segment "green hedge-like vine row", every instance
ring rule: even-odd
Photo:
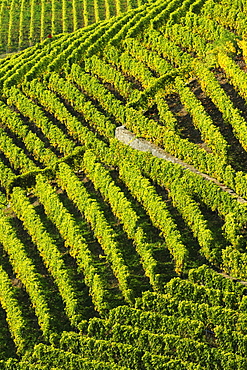
[[[21,188],[15,187],[11,195],[11,202],[13,210],[15,211],[17,215],[22,221],[24,226],[27,230],[33,241],[36,244],[40,254],[47,268],[53,277],[58,287],[60,293],[65,305],[65,310],[72,324],[75,325],[80,320],[81,310],[80,305],[74,285],[68,269],[63,261],[62,254],[44,226],[33,205],[29,201],[24,192]]]

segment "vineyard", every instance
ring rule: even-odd
[[[242,370],[247,369],[247,190],[247,3],[243,0],[174,0],[170,1],[112,0],[76,0],[70,1],[2,0],[0,4],[0,48],[6,55],[0,61],[0,368],[4,370],[106,369],[111,370]],[[116,134],[121,128],[132,137],[124,144]],[[133,148],[133,141],[140,143],[138,149]]]
[[[63,0],[59,1],[55,0],[1,0],[0,5],[0,52],[4,53],[18,51],[35,44],[44,41],[47,37],[51,38],[58,34],[72,32],[89,25],[104,20],[108,20],[125,12],[138,7],[144,4],[147,0]]]

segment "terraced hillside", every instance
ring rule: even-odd
[[[0,363],[3,369],[205,369],[247,369],[246,312],[247,253],[246,249],[247,201],[247,124],[246,107],[247,85],[245,60],[247,55],[246,30],[246,5],[243,1],[175,0],[151,2],[137,7],[116,17],[87,26],[69,34],[59,34],[0,61],[0,199],[1,203],[0,224],[0,349]],[[123,126],[137,137],[155,145],[157,156],[131,148],[132,140],[126,145],[115,137],[116,128]],[[173,162],[160,158],[160,149],[172,156]]]
[[[146,0],[72,0],[74,1],[64,0],[1,0],[0,5],[0,52],[5,53],[13,51],[17,51],[35,44],[60,33],[67,33],[75,31],[80,28],[85,27],[96,22],[108,19],[144,4]]]

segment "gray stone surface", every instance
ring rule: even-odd
[[[140,151],[149,152],[153,155],[159,158],[164,159],[171,162],[179,164],[189,170],[200,175],[209,181],[212,181],[222,188],[225,191],[232,195],[237,200],[242,203],[246,203],[247,201],[243,198],[238,196],[233,190],[228,188],[223,184],[221,184],[217,179],[213,178],[206,174],[202,173],[192,166],[171,155],[164,150],[153,144],[141,138],[136,138],[135,134],[125,128],[125,126],[116,127],[115,136],[118,140],[131,147]]]
[[[121,126],[116,129],[115,133],[115,137],[120,141],[129,146],[140,151],[149,152],[153,154],[155,156],[159,158],[165,159],[174,163],[177,163],[179,160],[165,152],[164,150],[153,144],[141,138],[136,138],[136,136],[131,132],[124,127],[126,126]]]

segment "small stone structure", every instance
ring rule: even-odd
[[[170,155],[156,145],[149,142],[144,139],[140,138],[136,138],[135,134],[125,128],[125,126],[121,126],[116,128],[115,133],[115,137],[120,141],[127,145],[128,145],[134,149],[145,152],[149,152],[153,155],[159,158],[165,159],[174,163],[178,163],[179,159]],[[182,160],[180,164],[184,163],[182,162]]]
[[[167,153],[156,145],[149,142],[142,138],[138,138],[130,131],[125,128],[125,126],[121,126],[116,128],[115,133],[115,137],[124,144],[128,145],[134,149],[145,152],[150,152],[154,156],[175,163],[179,164],[185,168],[195,173],[200,175],[209,181],[212,181],[218,185],[223,190],[232,195],[235,199],[241,203],[246,203],[247,200],[237,195],[234,191],[210,176],[199,171],[197,169],[190,165],[171,155]]]

